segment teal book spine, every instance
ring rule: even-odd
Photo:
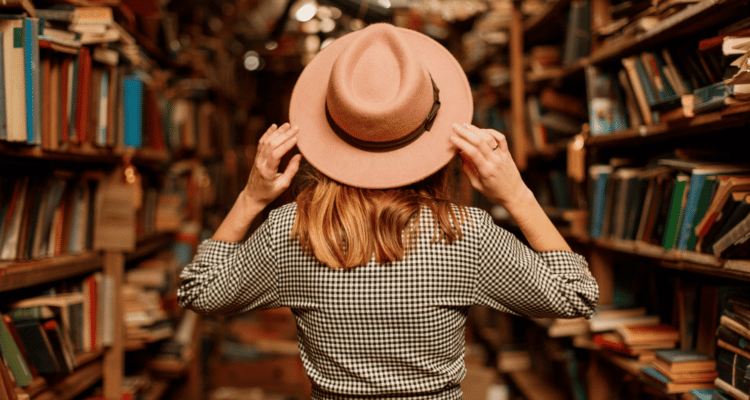
[[[5,140],[8,138],[7,131],[7,124],[6,103],[5,98],[6,94],[5,85],[5,74],[4,51],[4,32],[0,32],[0,140]]]
[[[40,67],[38,39],[39,31],[39,23],[38,19],[32,18],[26,18],[23,24],[25,73],[26,103],[27,143],[35,145],[41,144],[41,118],[42,112],[41,108]]]
[[[673,249],[675,246],[677,233],[679,229],[679,225],[682,211],[682,202],[688,183],[689,177],[686,175],[678,175],[673,190],[668,213],[667,218],[663,241],[663,248],[667,250]]]
[[[136,75],[129,75],[124,78],[123,87],[123,101],[124,123],[124,144],[129,147],[141,148],[142,144],[142,123],[143,89],[143,82]]]
[[[687,250],[688,242],[693,226],[693,222],[696,212],[703,187],[706,181],[706,175],[694,173],[691,178],[685,208],[681,219],[679,232],[677,236],[677,241],[676,248],[680,250]]]

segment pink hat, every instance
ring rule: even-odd
[[[470,87],[465,74],[457,61],[441,44],[418,32],[382,23],[342,36],[324,48],[303,70],[293,90],[290,106],[290,123],[299,126],[297,146],[307,161],[325,175],[343,184],[364,188],[390,188],[408,185],[423,179],[436,172],[451,160],[456,150],[449,140],[453,123],[471,122],[473,108]]]

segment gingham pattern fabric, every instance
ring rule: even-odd
[[[420,226],[423,230],[416,248],[405,260],[384,265],[373,262],[347,271],[330,269],[303,251],[298,241],[289,238],[296,213],[296,203],[291,203],[273,211],[259,229],[245,243],[229,243],[207,240],[199,246],[196,257],[182,272],[178,297],[181,305],[203,314],[234,313],[278,307],[290,307],[296,319],[301,358],[314,387],[313,399],[392,398],[461,399],[459,384],[464,377],[465,326],[469,305],[481,305],[516,314],[537,317],[566,317],[591,316],[598,298],[598,286],[588,271],[585,259],[574,253],[559,251],[538,253],[532,250],[507,231],[497,226],[485,211],[468,208],[469,221],[462,226],[463,238],[451,244],[431,244],[433,219],[428,208],[421,213]]]

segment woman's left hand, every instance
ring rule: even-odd
[[[292,157],[283,173],[278,170],[281,160],[297,143],[297,134],[299,130],[297,126],[292,127],[288,122],[277,128],[275,124],[271,125],[261,138],[259,142],[254,162],[243,194],[254,204],[263,208],[273,201],[289,187],[294,176],[298,171],[302,156],[298,154]]]

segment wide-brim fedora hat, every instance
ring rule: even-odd
[[[290,123],[299,127],[297,146],[306,160],[323,174],[341,183],[355,187],[376,189],[400,187],[417,182],[433,174],[450,162],[456,151],[449,139],[454,123],[470,122],[473,112],[472,95],[467,77],[458,62],[444,46],[422,33],[384,23],[378,23],[340,37],[321,50],[302,71],[293,89],[290,104]]]

